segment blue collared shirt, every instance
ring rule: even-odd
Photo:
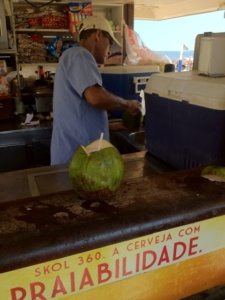
[[[100,138],[100,134],[104,132],[104,139],[109,140],[109,134],[107,112],[104,110],[97,109],[90,105],[82,96],[85,90],[89,87],[97,84],[102,86],[102,78],[95,60],[88,50],[81,46],[69,48],[63,53],[57,67],[54,83],[53,100],[53,128],[51,146],[51,165],[60,164],[69,162],[75,150],[81,145],[86,146],[93,141]]]

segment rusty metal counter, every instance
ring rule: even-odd
[[[224,183],[212,182],[201,177],[201,168],[157,174],[146,162],[144,154],[124,156],[126,172],[124,183],[112,199],[105,201],[91,201],[78,199],[68,185],[64,191],[57,187],[64,186],[61,176],[54,178],[55,192],[50,194],[41,188],[41,181],[37,180],[40,195],[20,200],[4,202],[0,204],[0,282],[10,281],[4,286],[0,287],[0,294],[5,296],[4,300],[19,300],[38,299],[71,299],[82,300],[96,299],[147,300],[180,299],[201,291],[225,283],[225,187]],[[13,182],[26,181],[26,176],[44,176],[45,186],[51,185],[51,176],[54,172],[63,173],[65,168],[56,166],[52,169],[45,169],[53,173],[37,175],[24,171],[23,180],[16,175]],[[23,273],[27,274],[25,282],[22,278]],[[29,179],[26,184],[29,191]]]

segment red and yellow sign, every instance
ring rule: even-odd
[[[8,272],[0,274],[0,291],[1,299],[8,300],[49,300],[53,299],[78,300],[98,299],[121,300],[132,299],[149,300],[178,299],[225,282],[225,215],[215,218],[167,230],[82,253]]]

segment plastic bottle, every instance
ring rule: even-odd
[[[44,73],[43,66],[39,66],[39,77],[40,79],[44,79]]]

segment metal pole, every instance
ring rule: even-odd
[[[182,68],[182,64],[183,52],[184,45],[182,44],[181,43],[180,55],[178,63],[177,70],[179,72],[181,72]]]

